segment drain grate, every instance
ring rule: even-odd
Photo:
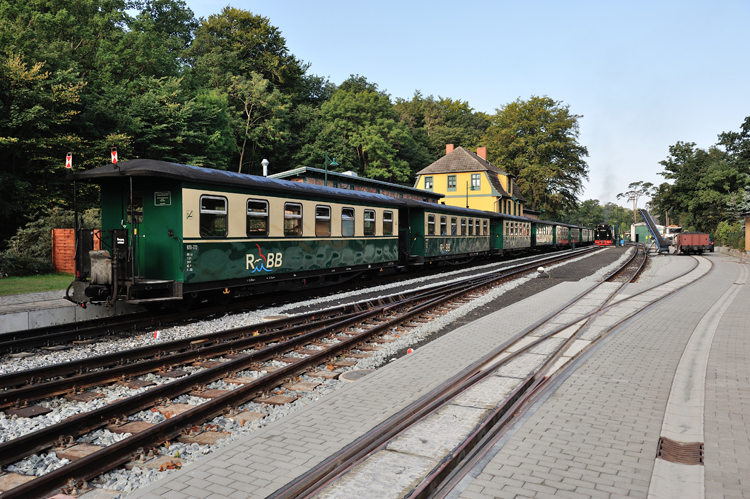
[[[665,437],[660,437],[656,458],[657,457],[669,462],[690,465],[704,465],[704,444],[700,442],[681,443]]]

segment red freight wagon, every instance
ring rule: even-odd
[[[694,253],[701,254],[705,251],[710,251],[710,244],[709,235],[705,233],[689,232],[675,234],[674,244],[677,248],[677,252],[681,252],[684,254],[689,254]]]

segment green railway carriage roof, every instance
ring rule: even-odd
[[[524,217],[486,211],[465,208],[426,202],[416,200],[406,199],[404,201],[407,207],[422,209],[439,213],[447,213],[475,217],[482,217],[491,218],[533,223],[538,222],[536,219],[531,219]]]
[[[95,183],[125,177],[156,177],[235,188],[255,189],[294,196],[321,197],[399,207],[404,205],[403,201],[384,195],[365,192],[344,190],[335,188],[226,171],[181,164],[145,159],[122,161],[115,166],[110,164],[67,176],[70,180],[83,181]]]

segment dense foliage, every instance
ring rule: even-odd
[[[739,232],[742,223],[738,220],[738,214],[750,212],[750,117],[746,117],[739,132],[725,132],[718,135],[718,142],[706,150],[698,148],[695,143],[679,142],[669,148],[669,157],[659,163],[665,168],[660,174],[670,181],[661,184],[652,200],[653,211],[664,218],[668,214],[671,222],[681,225],[684,229],[713,233],[719,228],[723,239],[729,239],[729,232]]]
[[[574,209],[564,214],[562,220],[567,223],[594,228],[597,224],[604,223],[615,226],[619,234],[625,234],[630,232],[630,228],[633,221],[633,211],[611,202],[601,205],[599,200],[595,199],[590,199],[582,202]]]
[[[417,172],[443,155],[448,142],[473,150],[483,144],[497,166],[514,175],[531,208],[542,209],[552,218],[575,206],[587,174],[586,149],[578,143],[578,118],[562,103],[543,96],[519,100],[502,107],[492,116],[476,111],[465,101],[416,93],[409,99],[394,98],[363,76],[354,75],[338,85],[308,71],[310,65],[296,58],[289,50],[280,29],[264,16],[229,6],[205,19],[197,19],[183,0],[0,0],[0,249],[8,247],[10,236],[52,207],[73,208],[73,190],[66,178],[64,156],[73,153],[73,170],[90,169],[108,162],[111,147],[117,147],[120,159],[149,158],[259,174],[261,159],[269,159],[271,174],[300,166],[322,167],[326,153],[337,160],[339,171],[352,170],[363,176],[411,185]],[[99,193],[95,187],[79,186],[78,208],[97,207]]]

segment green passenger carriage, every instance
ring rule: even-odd
[[[404,241],[409,264],[421,264],[445,260],[452,260],[457,257],[468,258],[490,253],[490,225],[491,213],[413,200],[405,200],[405,206],[402,211],[404,219],[401,229],[405,231]]]
[[[115,256],[117,242],[106,244],[119,270],[116,280],[126,287],[125,299],[133,303],[179,298],[202,292],[212,291],[226,293],[292,280],[304,285],[320,279],[337,280],[341,274],[373,270],[396,265],[399,259],[398,242],[398,208],[402,202],[386,196],[355,191],[341,191],[324,187],[149,160],[133,160],[114,166],[107,166],[74,175],[74,180],[98,183],[102,191],[102,228],[122,241],[125,257]],[[102,290],[97,285],[112,285],[101,272],[92,280],[78,279],[74,285],[75,301],[93,298]],[[94,262],[83,262],[83,277],[90,277],[91,269],[109,256],[93,254]]]
[[[587,229],[556,223],[351,190],[347,190],[158,161],[139,159],[72,174],[73,181],[98,184],[102,192],[102,231],[77,229],[76,246],[76,279],[71,285],[74,303],[125,301],[138,304],[175,300],[233,296],[333,282],[365,273],[445,262],[452,263],[495,254],[518,253],[546,247],[571,247],[572,241],[586,243]],[[101,237],[103,250],[94,251],[94,237]]]

